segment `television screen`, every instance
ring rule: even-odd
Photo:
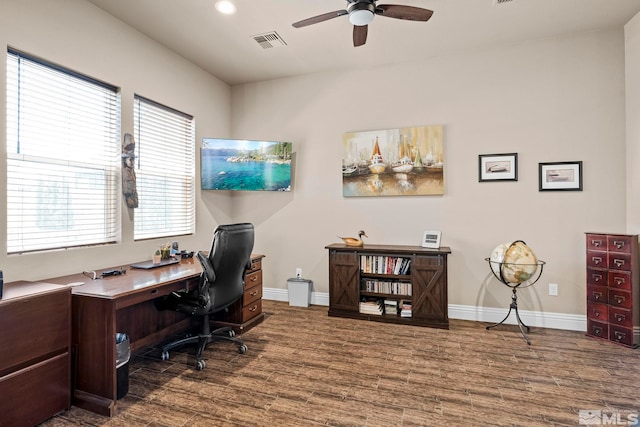
[[[283,191],[291,191],[291,157],[292,143],[287,142],[242,140],[211,138],[203,138],[201,154],[201,181],[203,190]]]

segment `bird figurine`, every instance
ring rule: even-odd
[[[362,237],[368,237],[364,231],[361,229],[358,233],[358,238],[352,237],[343,237],[337,236],[341,239],[342,239],[347,246],[360,247],[362,247],[364,244]]]

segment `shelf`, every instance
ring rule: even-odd
[[[411,300],[413,296],[409,295],[391,294],[370,292],[361,290],[360,291],[360,295],[366,297],[371,297],[383,299],[396,299]]]
[[[402,281],[411,282],[411,275],[406,275],[384,274],[364,273],[360,273],[361,278],[379,279],[383,279],[391,281]]]
[[[340,244],[333,244],[325,247],[329,252],[329,316],[344,317],[374,321],[448,329],[447,255],[451,253],[450,248],[428,249],[416,246],[380,245],[366,245],[362,247],[350,247]],[[403,317],[398,314],[379,314],[360,313],[360,302],[364,300],[388,299],[410,302],[412,309],[412,317]],[[401,260],[406,261],[407,270],[405,274],[395,274],[391,273],[394,264]],[[370,270],[388,271],[388,274],[365,272]]]

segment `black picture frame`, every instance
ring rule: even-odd
[[[483,154],[479,155],[479,161],[478,165],[479,169],[479,182],[506,181],[518,181],[518,153],[502,153],[500,154]]]
[[[539,191],[583,191],[583,172],[582,161],[566,161],[564,162],[549,162],[539,163]]]

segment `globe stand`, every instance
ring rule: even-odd
[[[519,314],[517,302],[517,292],[518,288],[526,288],[535,284],[541,276],[545,261],[537,260],[536,264],[523,264],[505,263],[491,260],[489,257],[484,259],[489,263],[491,271],[500,282],[512,289],[511,303],[507,314],[500,322],[487,326],[486,329],[488,330],[503,324],[508,319],[511,314],[512,310],[515,312],[517,323],[523,338],[528,345],[532,345],[527,335],[531,328],[523,322]],[[505,279],[502,273],[503,263],[512,266],[528,266],[535,265],[540,268],[536,268],[537,274],[534,279],[529,279],[526,281],[518,283],[512,283]],[[499,267],[498,270],[501,273],[498,275],[492,265],[495,264]]]

